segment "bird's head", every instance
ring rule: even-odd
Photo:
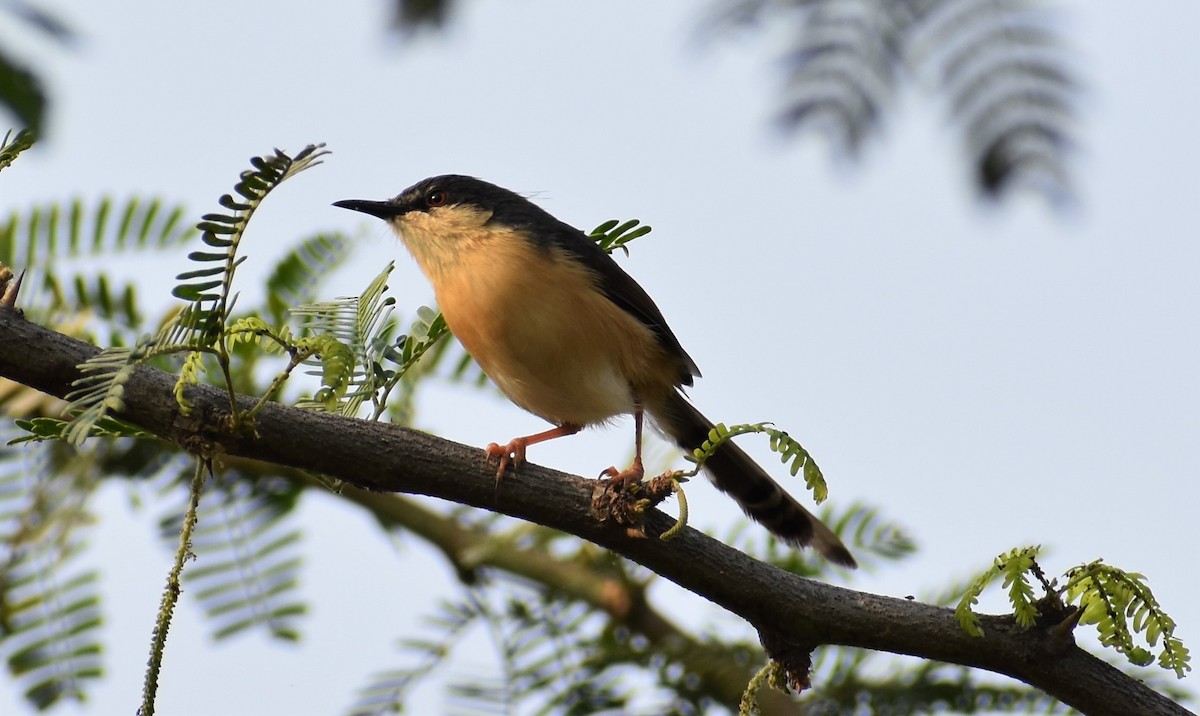
[[[334,202],[335,206],[365,213],[385,220],[397,233],[428,275],[434,275],[453,265],[463,252],[476,251],[497,240],[529,240],[557,224],[557,220],[525,198],[511,191],[473,177],[458,175],[443,175],[426,179],[406,189],[394,198],[385,201],[349,200]]]

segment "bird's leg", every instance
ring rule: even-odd
[[[623,471],[619,471],[614,467],[610,467],[602,471],[600,476],[608,478],[618,483],[621,489],[628,485],[640,482],[645,474],[642,457],[643,409],[639,401],[634,412],[635,432],[635,457],[630,467]]]
[[[497,471],[497,480],[502,478],[507,467],[512,464],[514,469],[525,460],[526,448],[530,445],[561,437],[572,435],[580,431],[583,427],[565,422],[564,424],[543,432],[527,436],[514,438],[507,444],[502,446],[496,443],[490,443],[485,449],[488,460],[499,457],[499,467]]]

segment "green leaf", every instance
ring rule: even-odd
[[[0,144],[0,170],[4,169],[10,165],[20,153],[31,147],[35,142],[35,134],[29,130],[21,130],[10,140],[11,132],[6,133]],[[0,257],[11,255],[5,252],[0,245]]]
[[[739,436],[752,433],[767,434],[772,451],[779,453],[781,463],[791,463],[790,470],[792,475],[797,475],[802,469],[807,488],[812,491],[814,499],[819,505],[828,498],[827,485],[821,471],[806,449],[785,432],[775,428],[768,421],[754,424],[742,424],[729,427],[719,423],[710,430],[707,441],[684,457],[696,464],[696,468],[685,475],[690,476],[696,475],[708,459],[725,443]]]
[[[962,629],[971,636],[982,637],[983,633],[978,616],[972,611],[982,593],[997,578],[1003,577],[1004,586],[1009,588],[1009,594],[1017,622],[1026,627],[1032,626],[1037,615],[1036,607],[1033,602],[1032,591],[1026,577],[1036,566],[1035,559],[1040,550],[1039,546],[1015,548],[995,558],[991,567],[973,579],[966,588],[955,609],[955,616]]]
[[[321,365],[322,387],[312,399],[329,410],[336,409],[339,401],[345,395],[350,383],[356,362],[353,350],[330,334],[321,334],[313,337],[301,339],[295,343],[297,353],[318,357]]]
[[[141,351],[127,348],[107,348],[76,367],[82,375],[72,383],[73,389],[67,396],[68,404],[63,413],[73,416],[65,438],[72,444],[78,446],[91,435],[96,424],[111,411],[120,411],[123,407],[124,385],[132,376]]]
[[[638,229],[640,222],[636,220],[630,220],[622,223],[614,219],[603,223],[591,231],[588,236],[601,248],[610,254],[619,248],[628,254],[627,244],[638,238],[647,234],[652,230],[650,226],[642,226]]]
[[[181,336],[182,340],[206,345],[226,333],[226,325],[232,306],[232,288],[236,270],[243,260],[237,253],[248,223],[269,192],[284,181],[306,169],[321,163],[321,157],[328,153],[321,145],[308,145],[293,157],[279,150],[266,157],[251,157],[250,162],[254,169],[242,172],[233,191],[246,198],[245,202],[236,201],[228,194],[221,196],[218,202],[222,207],[233,210],[233,214],[207,213],[197,225],[203,244],[223,250],[218,253],[195,250],[188,255],[190,261],[203,263],[222,262],[219,280],[197,281],[193,279],[217,275],[206,267],[179,274],[171,295],[193,303],[196,316],[193,324],[197,330],[203,329],[203,335]]]
[[[11,439],[8,444],[13,445],[29,442],[64,439],[71,423],[57,418],[41,417],[32,419],[17,419],[14,424],[20,429],[27,431],[29,435]],[[106,415],[93,424],[87,437],[126,438],[151,439],[156,436],[137,427]]]
[[[1120,570],[1098,560],[1067,571],[1067,583],[1063,589],[1065,601],[1078,606],[1083,611],[1080,624],[1095,625],[1103,646],[1115,649],[1135,665],[1146,666],[1154,661],[1153,653],[1136,642],[1134,637],[1140,634],[1147,645],[1152,647],[1162,641],[1157,662],[1161,667],[1175,672],[1180,679],[1191,669],[1189,652],[1174,634],[1175,622],[1159,605],[1142,574]]]
[[[979,620],[973,609],[978,604],[978,600],[982,593],[993,580],[998,576],[999,571],[994,566],[978,576],[968,585],[954,611],[955,617],[963,631],[974,637],[982,637],[984,633]]]

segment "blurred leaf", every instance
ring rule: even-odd
[[[26,701],[42,711],[65,699],[84,701],[89,682],[101,675],[99,632],[101,621],[98,571],[91,569],[79,570],[76,559],[85,545],[80,533],[93,522],[85,504],[96,481],[87,479],[94,465],[90,458],[61,450],[61,443],[49,443],[0,449],[0,651],[14,680],[22,687]],[[16,433],[5,427],[6,437]]]
[[[709,30],[785,28],[790,39],[783,60],[785,74],[780,124],[788,132],[814,131],[828,138],[840,156],[857,157],[870,137],[878,136],[908,79],[926,80],[947,99],[953,126],[961,133],[977,186],[984,197],[998,197],[1011,187],[1025,186],[1050,199],[1060,201],[1071,198],[1066,160],[1075,143],[1073,120],[1080,87],[1067,70],[1071,57],[1057,24],[1044,11],[1054,3],[1033,0],[901,0],[894,2],[851,0],[728,0],[719,4],[706,26]]]
[[[0,105],[6,106],[25,127],[37,135],[41,135],[46,109],[46,98],[40,79],[26,68],[0,51]]]
[[[867,713],[894,716],[917,716],[934,713],[987,714],[1070,713],[1071,709],[1039,690],[1019,683],[990,682],[977,671],[961,666],[898,657],[844,647],[822,649],[818,654],[814,680],[820,686],[803,700],[806,713],[845,716]]]
[[[398,29],[408,32],[426,27],[439,28],[444,25],[453,7],[453,0],[394,0],[395,12],[395,24]]]
[[[72,43],[77,39],[74,31],[63,21],[54,15],[42,9],[21,0],[6,0],[1,7],[29,25],[62,44],[67,45]]]
[[[193,548],[198,561],[183,574],[187,594],[200,603],[212,623],[214,638],[221,639],[252,629],[260,628],[276,639],[293,642],[300,638],[298,618],[308,611],[298,594],[302,557],[299,552],[300,530],[290,524],[301,489],[291,482],[275,479],[252,480],[238,472],[228,470],[208,485],[214,489],[201,503],[198,522],[193,535]],[[175,546],[182,517],[181,509],[160,521],[163,542]]]
[[[313,302],[315,298],[314,291],[323,280],[344,261],[354,245],[344,234],[336,233],[319,233],[304,240],[277,262],[267,281],[267,305],[273,323],[281,324],[289,308],[300,304]]]

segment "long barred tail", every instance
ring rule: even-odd
[[[785,542],[798,547],[811,545],[828,560],[847,567],[857,567],[855,560],[836,534],[790,495],[742,450],[731,442],[726,442],[705,463],[706,472],[715,486],[733,498],[747,515]],[[691,451],[706,441],[713,425],[679,393],[673,391],[669,398],[651,409],[651,415],[661,428],[684,450]]]

